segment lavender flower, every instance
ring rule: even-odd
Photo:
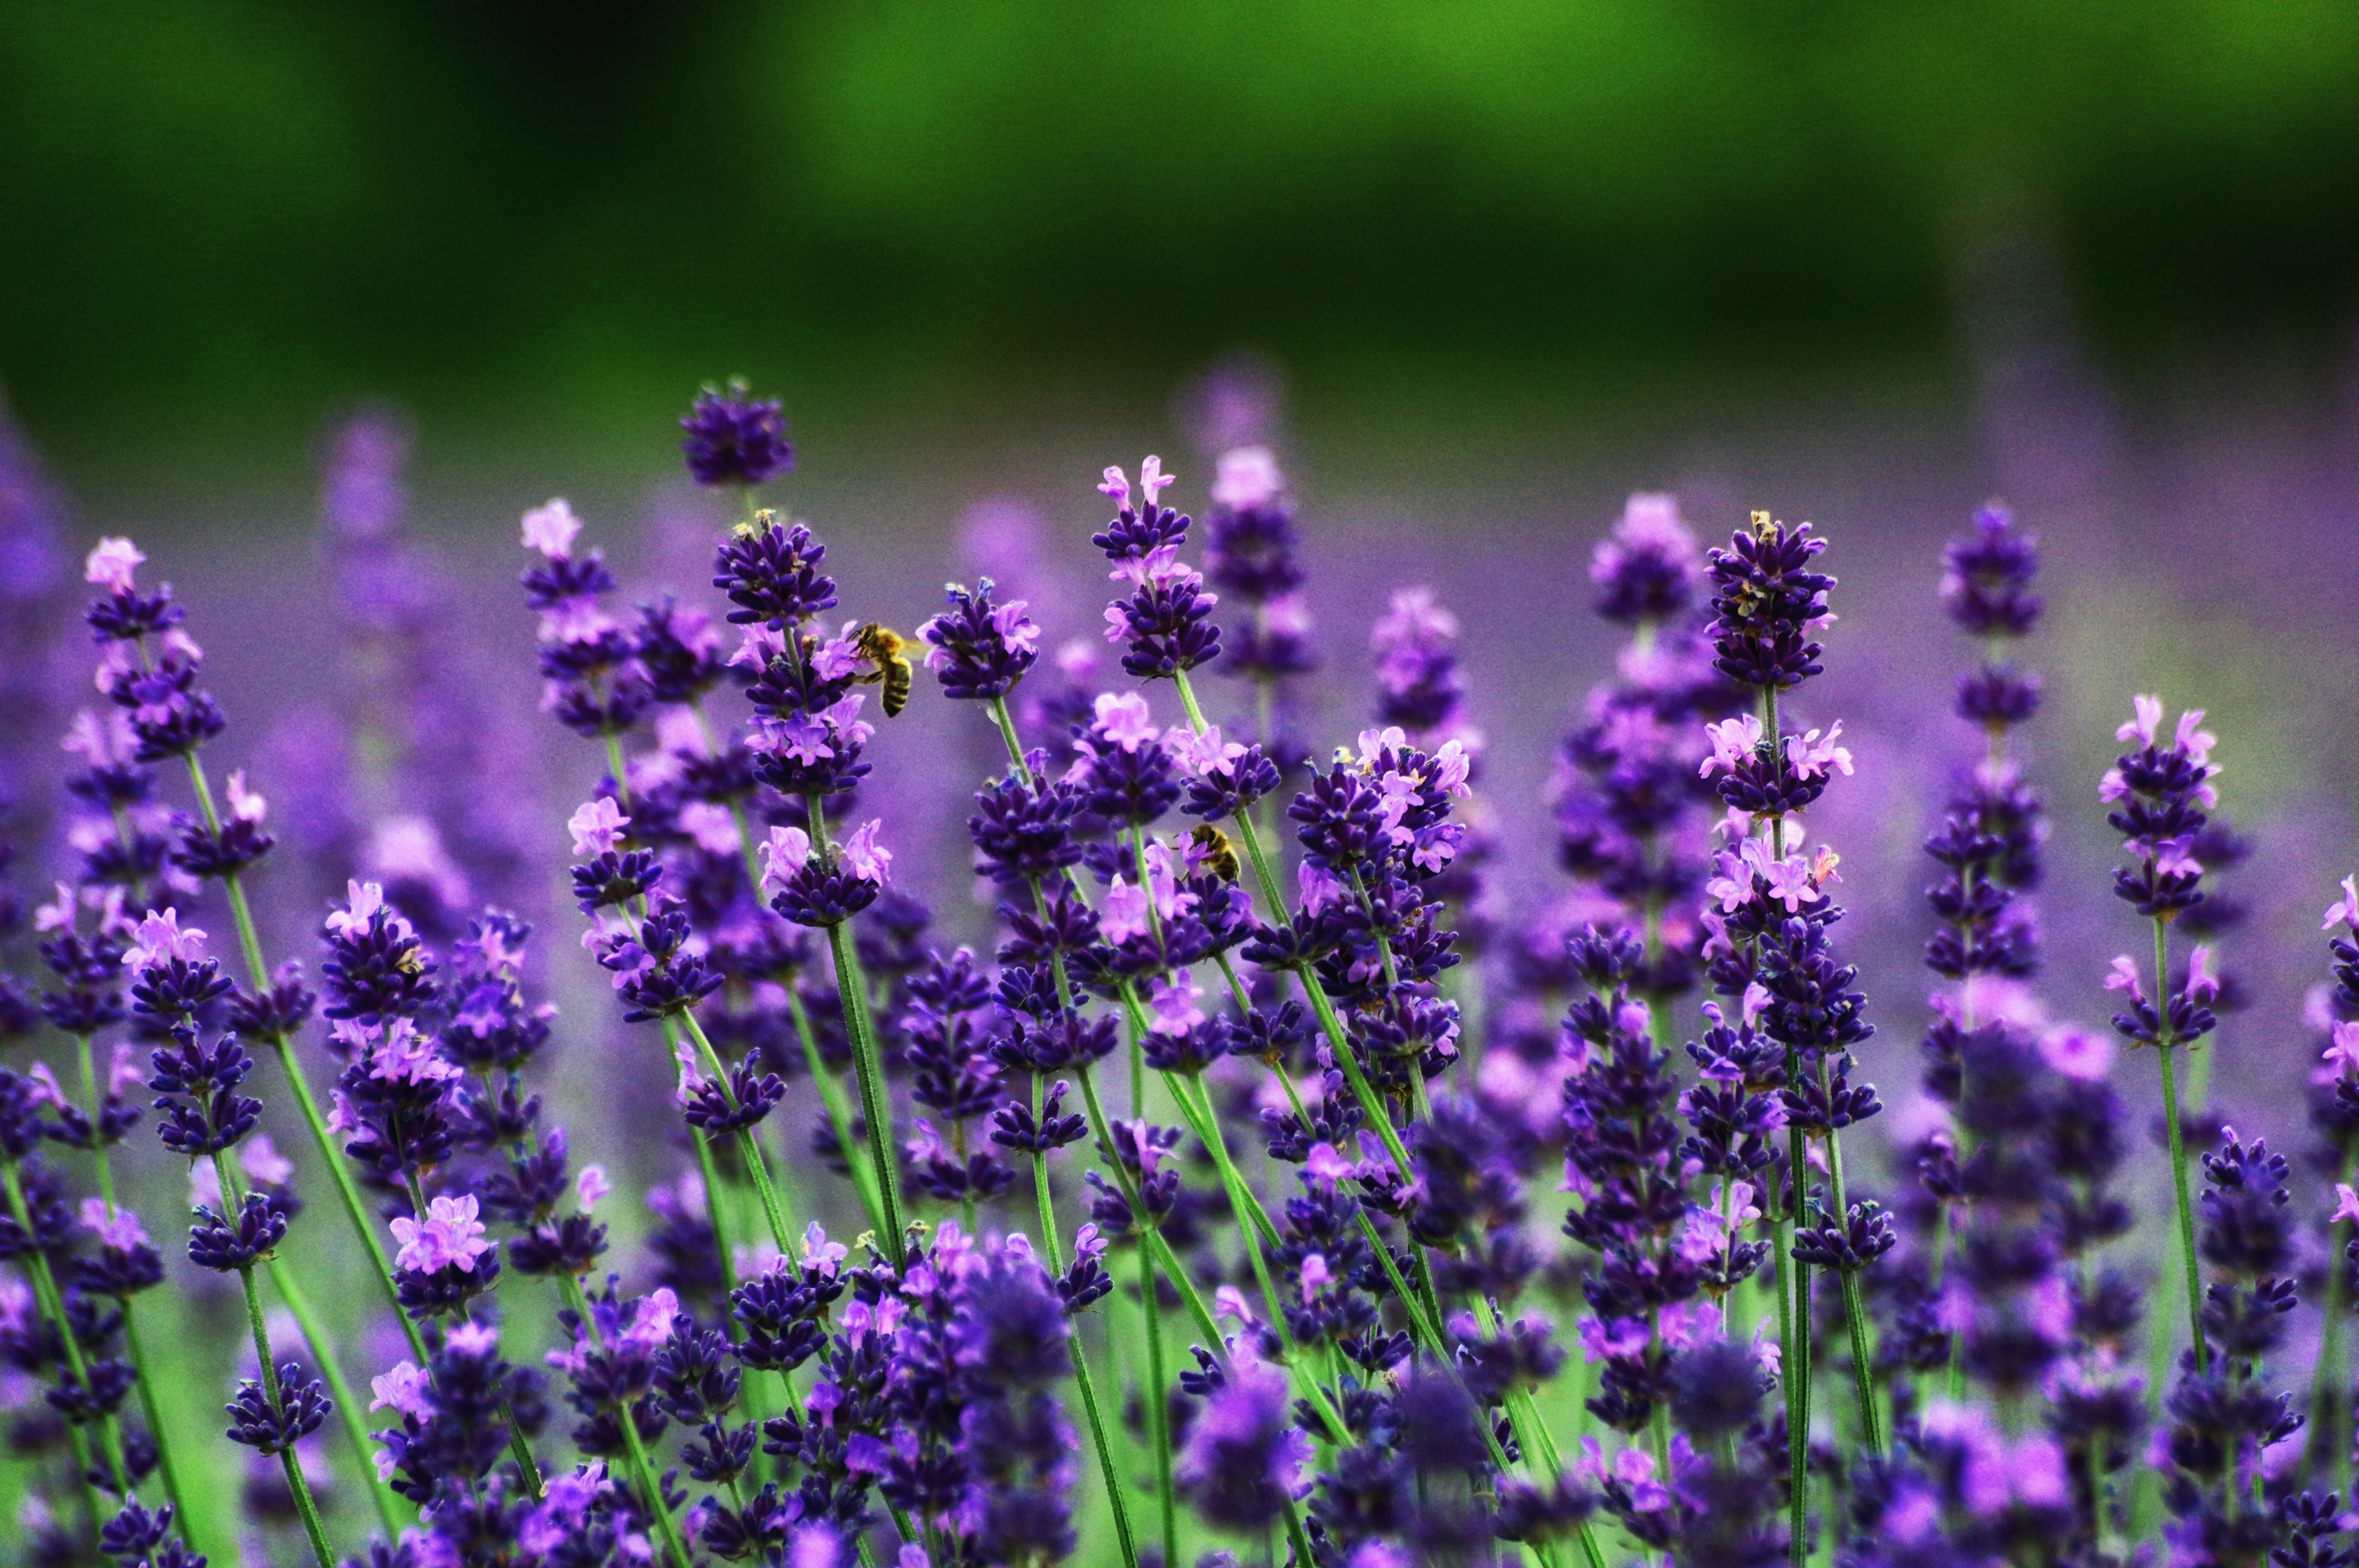
[[[1180,1484],[1200,1512],[1215,1527],[1254,1536],[1266,1531],[1307,1489],[1301,1475],[1312,1454],[1308,1435],[1288,1420],[1289,1403],[1285,1378],[1264,1367],[1246,1364],[1236,1366],[1207,1400],[1205,1411],[1197,1418],[1180,1462]]]
[[[1092,540],[1114,565],[1110,578],[1132,584],[1132,594],[1111,604],[1105,613],[1107,640],[1127,647],[1123,668],[1140,679],[1169,677],[1212,661],[1220,653],[1220,633],[1207,620],[1217,596],[1204,590],[1201,574],[1177,562],[1177,551],[1186,537],[1190,518],[1160,504],[1159,494],[1175,481],[1160,472],[1159,459],[1149,456],[1139,473],[1140,501],[1134,510],[1130,482],[1119,469],[1109,468],[1099,489],[1115,503],[1118,516]]]
[[[699,485],[755,487],[792,468],[792,450],[786,436],[782,405],[777,399],[755,399],[744,379],[733,379],[725,387],[709,386],[697,396],[690,413],[679,422],[684,434],[680,446],[690,474]]]
[[[951,608],[919,627],[919,639],[929,645],[924,662],[936,675],[947,696],[956,699],[982,699],[1004,697],[1037,662],[1039,630],[1025,614],[1025,600],[992,603],[992,580],[984,577],[973,590],[953,583],[946,591]]]

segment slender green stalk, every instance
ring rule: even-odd
[[[1806,1560],[1808,1456],[1811,1368],[1810,1267],[1792,1255],[1793,1229],[1806,1218],[1807,1143],[1799,1127],[1791,1130],[1788,1157],[1794,1183],[1790,1199],[1792,1223],[1778,1227],[1779,1262],[1791,1273],[1793,1296],[1789,1342],[1784,1352],[1783,1379],[1789,1430],[1788,1448],[1794,1561],[1798,1568]],[[1789,1079],[1793,1053],[1789,1051]]]
[[[857,953],[855,938],[848,923],[840,923],[826,928],[847,1033],[853,1051],[885,1232],[883,1240],[897,1267],[906,1257],[897,1172],[891,1143],[890,1107],[864,976]],[[805,798],[813,854],[830,855],[823,808],[816,795]]]
[[[1812,1336],[1809,1266],[1792,1256],[1793,1231],[1807,1220],[1808,1164],[1806,1137],[1799,1127],[1789,1129],[1788,1153],[1791,1186],[1788,1221],[1776,1227],[1781,1295],[1790,1276],[1793,1301],[1780,1319],[1787,1341],[1781,1352],[1781,1383],[1788,1427],[1790,1553],[1794,1568],[1802,1568],[1808,1557],[1808,1457]],[[1773,685],[1763,687],[1764,747],[1782,747],[1777,688]],[[1767,818],[1772,859],[1783,859],[1783,818],[1775,815]],[[1799,1080],[1799,1052],[1788,1044],[1786,1064],[1788,1083]]]
[[[873,1167],[853,1156],[856,1146],[853,1119],[841,1084],[825,1060],[806,1007],[792,986],[785,987],[789,1011],[812,1078],[817,1086],[832,1127],[870,1227],[882,1233],[886,1227],[874,1182]]]
[[[185,1521],[188,1517],[169,1439],[164,1428],[155,1382],[139,1338],[133,1298],[119,1297],[126,1344],[142,1407],[156,1448],[158,1470],[168,1500],[172,1504],[176,1517]],[[98,1087],[90,1034],[74,1035],[82,1083],[92,1135],[92,1148],[101,1193],[110,1219],[119,1213],[107,1144],[97,1135],[103,1101]]]
[[[154,1375],[138,1328],[135,1301],[127,1297],[120,1300],[125,1342],[143,1410],[156,1446],[159,1473],[168,1500],[172,1504],[176,1518],[185,1522],[189,1516],[183,1498],[177,1467],[171,1454],[171,1444],[166,1433]]]
[[[1138,1558],[1119,1472],[1106,1433],[1086,1355],[1076,1332],[1071,1348],[1076,1378],[1114,1522],[1125,1568],[1137,1568]],[[1054,1215],[1045,1152],[1035,1148],[1031,1154],[1032,1173],[1044,1249],[1053,1273],[1062,1274],[1064,1268],[1060,1236]],[[1039,1076],[1034,1075],[1031,1087],[1033,1113],[1036,1126],[1041,1117],[1043,1095]]]
[[[1780,1349],[1780,1379],[1791,1422],[1793,1406],[1790,1385],[1798,1362],[1791,1252],[1792,1218],[1781,1204],[1773,1223],[1777,1274],[1775,1286]],[[1807,1555],[1805,1546],[1806,1505],[1804,1454],[1789,1441],[1788,1451],[1790,1549],[1795,1568],[1800,1568]]]
[[[1093,1134],[1107,1153],[1106,1162],[1126,1203],[1130,1206],[1145,1244],[1154,1251],[1166,1279],[1173,1284],[1200,1331],[1205,1336],[1206,1347],[1226,1359],[1225,1341],[1194,1282],[1170,1248],[1145,1206],[1143,1196],[1125,1166],[1113,1152],[1114,1145],[1089,1065],[1082,1064],[1075,1068]]]
[[[281,1033],[269,1038],[292,1096],[338,1195],[341,1206],[371,1262],[379,1289],[401,1326],[419,1366],[424,1364],[428,1354],[421,1334],[401,1307],[387,1256],[370,1221],[346,1162],[329,1134],[317,1100],[295,1056],[292,1041]],[[222,879],[237,930],[240,947],[255,994],[266,995],[271,988],[270,974],[241,875],[233,871]],[[219,832],[220,818],[205,771],[196,753],[185,757],[193,792],[209,831]]]
[[[2343,1350],[2344,1318],[2350,1310],[2347,1288],[2348,1260],[2345,1255],[2341,1225],[2330,1226],[2326,1288],[2320,1347],[2314,1367],[2310,1404],[2307,1461],[2313,1474],[2333,1468],[2340,1494],[2349,1497],[2348,1471],[2351,1440],[2344,1433],[2350,1411],[2348,1368]],[[2340,1183],[2350,1185],[2359,1166],[2359,1151],[2345,1152],[2340,1173]]]
[[[269,1342],[257,1287],[251,1264],[237,1270],[264,1393],[274,1411],[283,1414],[285,1408],[283,1390]],[[334,1558],[327,1541],[315,1499],[293,1446],[280,1452],[283,1471],[319,1568],[333,1568]],[[225,1202],[238,1190],[236,1178],[224,1153],[217,1151],[211,1156]]]
[[[828,927],[828,937],[853,1055],[869,1148],[876,1179],[878,1205],[885,1227],[883,1241],[897,1267],[906,1257],[897,1175],[891,1145],[890,1103],[853,931],[847,923]]]
[[[1147,1388],[1143,1403],[1156,1464],[1157,1487],[1165,1563],[1178,1563],[1176,1499],[1169,1425],[1169,1394],[1160,1322],[1162,1314],[1152,1250],[1143,1246],[1139,1249],[1140,1285],[1146,1331]]]
[[[625,1437],[628,1461],[645,1508],[657,1525],[675,1568],[693,1568],[691,1558],[670,1510],[666,1507],[661,1487],[628,1406],[615,1407],[616,1424]],[[558,1276],[560,1288],[582,1324],[583,1331],[603,1348],[604,1340],[578,1280],[571,1274],[560,1271]]]
[[[1317,1016],[1332,1054],[1396,1165],[1406,1177],[1413,1177],[1412,1167],[1390,1113],[1364,1075],[1350,1041],[1318,977],[1306,969],[1297,971],[1297,979]],[[1508,1401],[1508,1419],[1528,1460],[1537,1454],[1551,1466],[1542,1478],[1551,1480],[1561,1467],[1554,1463],[1556,1445],[1527,1396],[1518,1390]],[[1272,919],[1282,918],[1286,906],[1261,842],[1249,816],[1234,818]],[[1430,1299],[1430,1276],[1421,1270],[1419,1282],[1427,1293],[1424,1309],[1431,1314],[1428,1346],[1445,1368],[1453,1363],[1440,1336],[1440,1314],[1438,1302]],[[1185,672],[1179,672],[1175,682],[1192,728],[1201,734],[1206,725]],[[1419,1315],[1414,1304],[1419,1298],[1400,1277],[1380,1240],[1374,1245],[1414,1320]],[[1422,1109],[1423,1081],[1411,1073],[1412,1094]],[[1476,1298],[1478,1316],[1489,1317],[1488,1303]]]
[[[1872,1454],[1882,1456],[1884,1446],[1867,1336],[1868,1324],[1857,1270],[1846,1269],[1838,1271],[1846,1329],[1850,1343],[1863,1440]],[[1830,1128],[1826,1139],[1834,1225],[1847,1225],[1848,1208],[1845,1194],[1842,1154],[1836,1132]],[[1822,1057],[1818,1066],[1822,1098],[1828,1091],[1827,1066]]]
[[[1262,1237],[1279,1239],[1274,1223],[1234,1164],[1209,1101],[1190,1101],[1187,1079],[1168,1072],[1164,1079],[1201,1141],[1211,1151],[1234,1211],[1249,1222],[1241,1227],[1250,1262],[1262,1291],[1272,1326],[1277,1336],[1289,1368],[1299,1371],[1308,1394],[1333,1444],[1349,1444],[1351,1437],[1325,1387],[1305,1361],[1290,1328],[1266,1261]],[[1204,1087],[1198,1081],[1194,1087],[1201,1100]]]
[[[1297,1568],[1308,1568],[1314,1561],[1298,1505],[1292,1498],[1285,1499],[1284,1519],[1290,1547]]]
[[[2190,1199],[2189,1173],[2179,1106],[2173,1053],[2176,1043],[2169,1011],[2167,975],[2167,922],[2159,916],[2154,920],[2155,1008],[2159,1022],[2158,1047],[2168,1139],[2173,1173],[2175,1210],[2180,1240],[2192,1350],[2197,1372],[2209,1371],[2209,1347],[2201,1328],[2201,1290]]]
[[[72,1332],[63,1299],[47,1254],[36,1248],[25,1253],[40,1307],[57,1333],[76,1387],[88,1392],[92,1387],[79,1339]],[[98,1418],[103,1460],[117,1495],[127,1499],[133,1495],[129,1468],[125,1459],[121,1433],[114,1416],[108,1411]],[[28,1237],[36,1234],[24,1194],[19,1166],[12,1160],[0,1166],[12,1215],[19,1229]]]
[[[782,1257],[792,1259],[794,1225],[768,1173],[766,1154],[749,1130],[742,1130],[735,1135],[741,1159],[759,1200],[771,1238]],[[720,1057],[691,1011],[679,1013],[679,1022],[686,1028],[725,1100],[734,1110],[736,1102]]]
[[[362,1478],[389,1540],[397,1539],[400,1524],[395,1498],[386,1483],[378,1477],[364,1408],[354,1397],[338,1360],[332,1340],[326,1334],[283,1260],[274,1255],[265,1260],[274,1286],[297,1323],[313,1361],[329,1386],[331,1396]]]

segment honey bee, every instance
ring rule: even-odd
[[[1191,841],[1204,851],[1202,863],[1223,881],[1234,881],[1239,880],[1241,869],[1234,844],[1223,831],[1212,823],[1201,823],[1191,831]]]
[[[881,684],[880,703],[886,718],[897,717],[908,704],[913,682],[913,669],[908,652],[911,642],[881,623],[871,622],[859,629],[854,640],[861,654],[875,665],[873,672],[853,676],[856,684]]]

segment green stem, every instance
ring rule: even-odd
[[[142,1407],[157,1451],[158,1465],[168,1500],[172,1504],[176,1519],[188,1519],[170,1443],[163,1424],[155,1382],[141,1346],[132,1297],[119,1297],[127,1348]],[[82,1087],[92,1133],[92,1151],[101,1193],[110,1219],[119,1214],[107,1145],[98,1132],[103,1100],[99,1091],[90,1034],[74,1035]]]
[[[1199,1139],[1212,1152],[1234,1211],[1249,1222],[1241,1226],[1251,1265],[1262,1291],[1271,1325],[1277,1336],[1289,1367],[1299,1372],[1309,1398],[1318,1411],[1332,1442],[1343,1446],[1353,1440],[1324,1387],[1301,1355],[1267,1265],[1262,1237],[1280,1239],[1277,1227],[1234,1164],[1201,1079],[1194,1084],[1197,1101],[1190,1101],[1187,1079],[1167,1071],[1164,1080]]]
[[[791,983],[785,987],[789,1011],[810,1074],[820,1092],[824,1107],[870,1228],[882,1232],[886,1227],[883,1212],[874,1186],[872,1167],[856,1158],[853,1116],[841,1084],[824,1058],[807,1009]]]
[[[57,1333],[76,1387],[87,1392],[92,1389],[88,1368],[47,1254],[37,1247],[25,1253],[39,1305]],[[129,1467],[125,1460],[120,1430],[111,1411],[98,1417],[101,1454],[116,1495],[127,1500],[133,1496]],[[36,1235],[27,1206],[17,1164],[12,1161],[0,1165],[0,1177],[4,1177],[10,1210],[18,1227],[27,1238]]]
[[[166,1494],[185,1535],[189,1515],[182,1496],[177,1470],[164,1426],[154,1379],[138,1329],[134,1300],[126,1296],[120,1301],[127,1351],[133,1367],[143,1410],[156,1445],[159,1471]]]
[[[827,927],[847,1034],[852,1048],[876,1183],[886,1250],[897,1267],[906,1257],[897,1167],[891,1140],[890,1108],[864,977],[856,948],[856,940],[848,922]],[[812,853],[831,856],[823,807],[818,795],[805,797]]]
[[[1146,1245],[1153,1249],[1165,1275],[1179,1292],[1198,1328],[1205,1336],[1206,1347],[1227,1361],[1226,1343],[1194,1282],[1152,1219],[1136,1184],[1114,1152],[1115,1148],[1089,1065],[1081,1063],[1075,1068],[1093,1134],[1105,1152],[1105,1162],[1132,1212]]]
[[[690,1553],[679,1531],[678,1523],[665,1505],[663,1493],[628,1404],[614,1407],[615,1419],[625,1441],[629,1463],[646,1509],[656,1523],[675,1568],[693,1568]],[[578,1280],[569,1273],[559,1273],[560,1286],[582,1325],[582,1330],[603,1347],[604,1341]]]
[[[2349,1406],[2348,1379],[2343,1353],[2343,1319],[2350,1308],[2346,1282],[2350,1263],[2339,1240],[2344,1232],[2340,1225],[2330,1227],[2326,1289],[2321,1342],[2314,1368],[2310,1406],[2308,1462],[2313,1474],[2333,1469],[2341,1495],[2349,1497],[2347,1475],[2351,1441],[2344,1433]],[[2341,1184],[2350,1185],[2359,1166],[2359,1147],[2344,1152],[2340,1174]]]
[[[1807,1555],[1807,1490],[1812,1333],[1810,1266],[1792,1255],[1793,1226],[1779,1227],[1780,1263],[1791,1271],[1793,1297],[1789,1340],[1783,1369],[1789,1433],[1788,1445],[1794,1563],[1799,1568]],[[1806,1139],[1799,1128],[1794,1128],[1789,1138],[1789,1162],[1792,1172],[1791,1211],[1795,1226],[1804,1221],[1808,1173]],[[1793,1076],[1793,1052],[1788,1051],[1789,1082]]]
[[[766,1155],[749,1130],[742,1130],[735,1135],[740,1155],[761,1205],[766,1226],[782,1258],[793,1259],[793,1225],[768,1172]],[[721,1059],[692,1011],[684,1011],[679,1016],[732,1109],[736,1102]]]
[[[397,1539],[400,1530],[393,1495],[386,1483],[378,1478],[364,1410],[352,1392],[336,1357],[334,1345],[325,1333],[283,1260],[274,1255],[264,1260],[274,1285],[299,1326],[310,1354],[327,1384],[360,1474],[389,1540]]]
[[[345,1162],[334,1145],[314,1096],[296,1059],[291,1040],[282,1034],[270,1037],[287,1082],[313,1142],[335,1186],[342,1206],[372,1263],[378,1287],[400,1325],[419,1364],[423,1366],[428,1354],[419,1332],[402,1309],[386,1255],[371,1225]],[[236,926],[241,950],[256,996],[266,996],[271,989],[270,974],[241,876],[234,871],[221,879]],[[207,776],[199,758],[191,752],[185,757],[193,791],[209,830],[218,834],[220,820]]]
[[[1152,1251],[1143,1245],[1138,1251],[1141,1295],[1146,1327],[1147,1388],[1143,1400],[1150,1441],[1155,1454],[1157,1486],[1165,1563],[1178,1563],[1176,1507],[1169,1426],[1169,1397],[1163,1352],[1160,1303]]]
[[[1115,1527],[1125,1568],[1137,1568],[1138,1559],[1120,1476],[1107,1436],[1084,1349],[1076,1330],[1071,1347],[1075,1374]],[[1044,1249],[1052,1273],[1061,1275],[1064,1266],[1060,1233],[1055,1217],[1044,1150],[1032,1151],[1032,1173]],[[1031,1086],[1033,1110],[1036,1126],[1042,1113],[1043,1087],[1036,1074]]]
[[[2193,1357],[2198,1374],[2209,1372],[2209,1347],[2201,1329],[2201,1291],[2190,1198],[2188,1167],[2180,1115],[2173,1053],[2176,1044],[2169,1013],[2167,975],[2167,923],[2158,916],[2154,922],[2156,1009],[2159,1023],[2158,1047],[2169,1152],[2173,1173],[2175,1212],[2180,1245]]]
[[[1798,1363],[1798,1348],[1795,1336],[1791,1249],[1792,1219],[1781,1207],[1773,1223],[1778,1273],[1774,1284],[1780,1345],[1780,1382],[1791,1425],[1794,1405],[1790,1383]],[[1807,1507],[1801,1453],[1789,1443],[1789,1524],[1794,1568],[1800,1568],[1807,1554],[1800,1543],[1806,1540]]]
[[[282,1390],[269,1344],[257,1289],[250,1265],[238,1271],[252,1338],[256,1353],[264,1392],[274,1411],[284,1412]],[[334,1557],[328,1543],[314,1498],[295,1451],[290,1445],[279,1454],[288,1486],[319,1568],[334,1568]],[[235,1190],[223,1155],[216,1152],[212,1158],[225,1195]]]
[[[1857,1270],[1838,1271],[1844,1319],[1854,1363],[1854,1378],[1863,1439],[1871,1454],[1881,1457],[1884,1448],[1867,1338],[1868,1324]],[[1846,1226],[1849,1219],[1842,1156],[1837,1132],[1830,1127],[1826,1140],[1834,1225]],[[1829,1091],[1827,1064],[1822,1056],[1818,1068],[1821,1096],[1825,1098]]]
[[[897,1177],[891,1143],[890,1106],[853,932],[847,923],[827,927],[867,1130],[867,1141],[875,1176],[886,1251],[897,1266],[906,1259]]]

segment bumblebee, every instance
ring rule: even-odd
[[[871,622],[862,627],[854,637],[859,653],[875,666],[872,672],[853,676],[855,684],[881,684],[880,705],[886,719],[897,717],[907,705],[913,685],[913,667],[908,654],[912,643],[881,623]]]
[[[1239,880],[1241,869],[1234,844],[1223,831],[1212,823],[1200,823],[1190,834],[1191,841],[1204,851],[1203,864],[1222,880],[1234,882]]]

